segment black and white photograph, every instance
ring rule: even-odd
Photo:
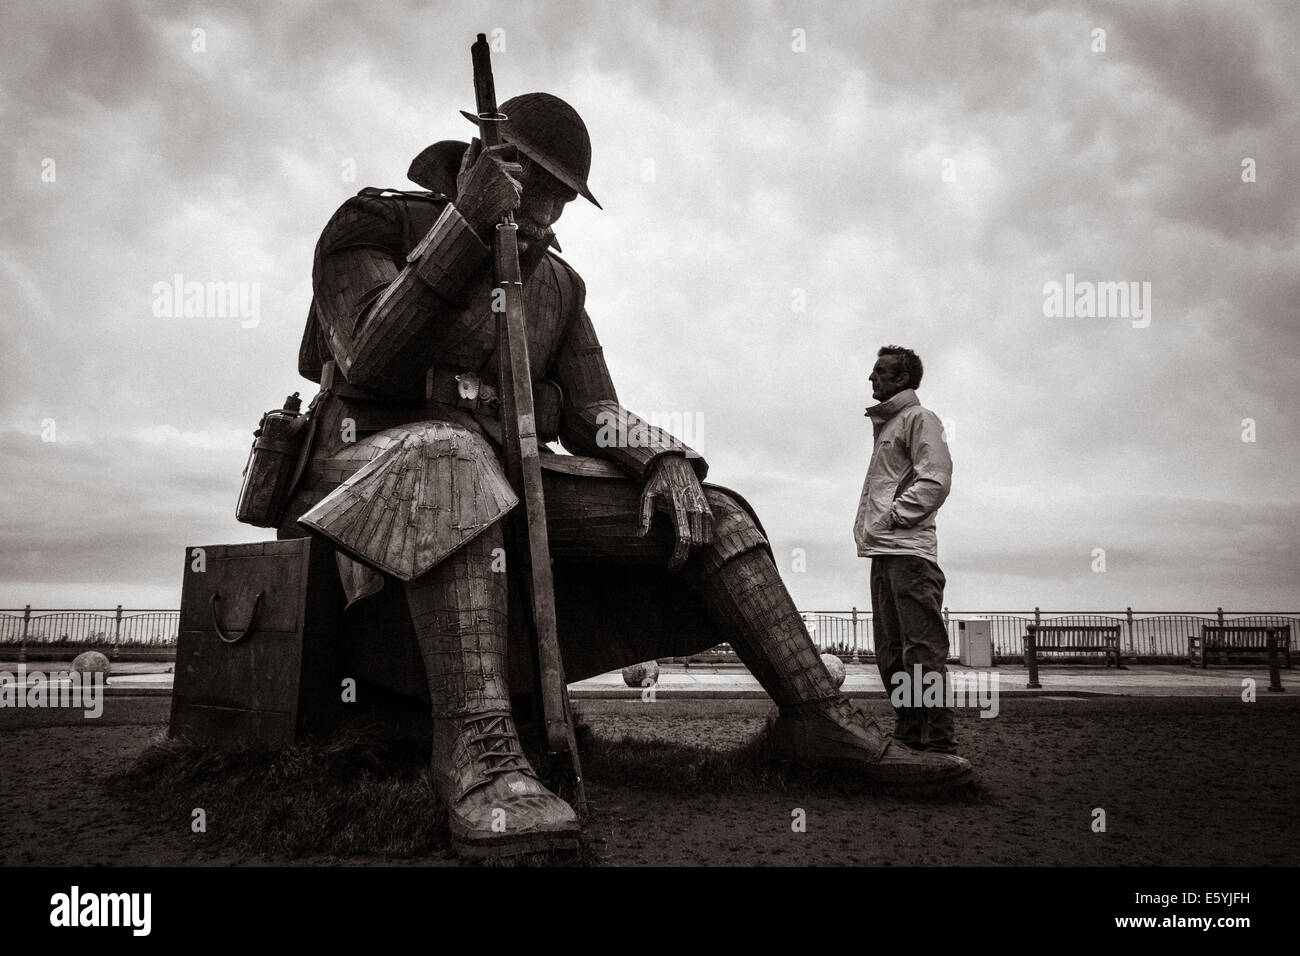
[[[13,0],[0,10],[0,113],[6,157],[0,270],[0,879],[40,890],[9,925],[96,940],[149,936],[254,870],[254,886],[369,873],[406,887],[452,869],[835,868],[858,885],[972,886],[984,916],[1022,906],[1059,932],[1183,929],[1228,945],[1272,923],[1259,888],[1300,862],[1300,687],[1292,664],[1300,623],[1300,370],[1300,6],[1285,0],[1053,0],[358,2],[216,0]]]

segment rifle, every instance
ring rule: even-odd
[[[509,212],[496,227],[493,240],[494,283],[493,308],[496,312],[499,349],[498,380],[506,475],[524,507],[512,515],[517,539],[526,542],[529,594],[536,641],[546,739],[549,753],[568,752],[575,778],[578,808],[585,813],[585,793],[558,641],[551,562],[536,428],[516,224]],[[500,124],[507,118],[498,112],[487,38],[480,33],[471,48],[477,113],[483,151],[501,143]]]

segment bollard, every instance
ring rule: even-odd
[[[1038,679],[1038,670],[1036,656],[1036,633],[1037,625],[1027,625],[1025,641],[1025,656],[1028,669],[1028,689],[1041,689],[1041,684]]]
[[[1278,657],[1279,634],[1276,629],[1270,629],[1266,635],[1268,654],[1269,676],[1270,682],[1268,692],[1284,692],[1286,688],[1282,687]]]
[[[22,663],[26,662],[27,646],[31,616],[31,604],[25,606],[18,662]]]

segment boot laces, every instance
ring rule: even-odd
[[[522,751],[510,716],[505,714],[489,714],[468,718],[465,723],[466,737],[466,748],[478,771],[486,777],[512,772],[521,772],[531,776],[535,776]]]

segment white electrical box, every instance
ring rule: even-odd
[[[962,665],[971,667],[984,668],[993,667],[993,654],[990,621],[958,621],[959,660]]]

